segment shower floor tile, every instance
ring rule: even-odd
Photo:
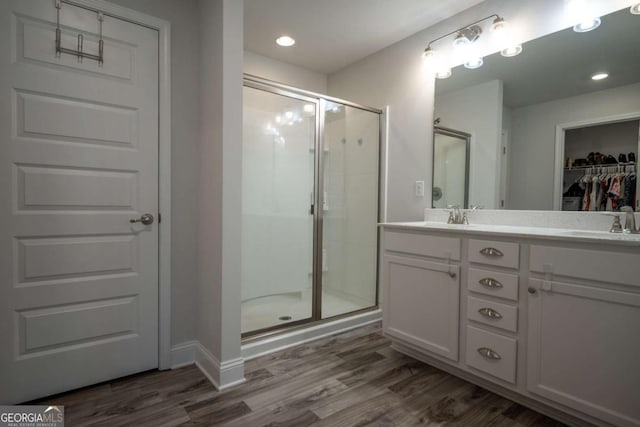
[[[311,292],[302,292],[269,296],[253,299],[242,303],[242,333],[278,325],[283,325],[295,321],[311,318]],[[325,291],[323,295],[323,317],[329,317],[363,309],[371,305],[361,305],[337,296]]]

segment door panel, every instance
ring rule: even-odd
[[[384,301],[385,318],[384,329],[386,334],[428,351],[455,361],[458,359],[459,291],[460,293],[459,266],[391,255],[383,255],[385,292]]]
[[[640,383],[640,371],[637,366],[640,355],[640,343],[637,338],[640,321],[640,294],[583,285],[569,282],[548,281],[549,290],[543,290],[543,280],[530,279],[529,285],[539,291],[528,295],[528,310],[527,389],[533,393],[576,409],[618,426],[640,425],[640,408],[638,404],[638,387]]]
[[[292,323],[311,320],[313,306],[312,273],[313,214],[310,210],[314,189],[316,122],[316,101],[287,91],[276,93],[245,85],[243,92],[244,106],[243,122],[242,219],[242,333],[251,333]]]
[[[0,206],[0,342],[0,403],[15,403],[158,367],[158,226],[128,222],[146,213],[158,214],[158,32],[105,15],[103,26],[104,64],[66,54],[56,57],[54,49],[56,12],[53,1],[25,0],[0,3],[0,200],[7,201]],[[97,53],[98,26],[97,13],[63,3],[60,14],[63,46],[75,50],[78,32],[84,35],[84,52]]]

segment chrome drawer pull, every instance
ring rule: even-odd
[[[501,257],[505,255],[499,250],[495,248],[491,247],[487,247],[480,250],[480,253],[484,255],[495,257]]]
[[[500,282],[492,278],[484,278],[479,280],[479,284],[489,288],[502,288],[503,286]]]
[[[478,310],[479,313],[484,316],[493,319],[501,319],[503,316],[497,311],[493,309],[486,307]]]
[[[488,359],[495,360],[500,360],[501,356],[495,351],[486,347],[481,347],[477,349],[477,352],[484,357]]]

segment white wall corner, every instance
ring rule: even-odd
[[[171,348],[170,365],[170,369],[177,369],[189,365],[193,364],[195,360],[196,349],[199,344],[196,340],[192,341],[189,341],[175,345]]]
[[[222,362],[218,361],[207,349],[198,342],[195,342],[195,363],[202,372],[212,383],[216,389],[221,391],[230,387],[244,382],[244,358],[238,358]]]

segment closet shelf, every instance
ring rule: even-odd
[[[636,166],[636,162],[629,162],[625,163],[604,164],[596,165],[575,166],[571,167],[566,167],[563,169],[567,171],[574,170],[582,170],[594,168],[600,168],[619,167],[632,166]]]

